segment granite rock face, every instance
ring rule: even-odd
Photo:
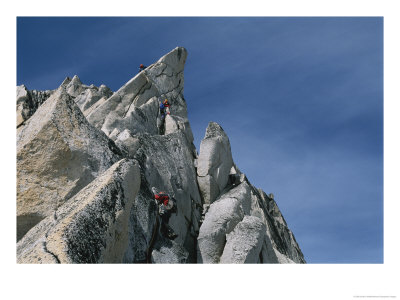
[[[59,208],[55,210],[53,214],[42,221],[36,226],[23,238],[17,243],[17,259],[19,263],[121,263],[129,244],[128,227],[130,212],[132,206],[140,185],[140,171],[138,165],[132,160],[123,159],[112,166]]]
[[[17,86],[17,226],[18,230],[17,263],[306,263],[292,232],[288,227],[274,199],[252,185],[233,162],[229,138],[219,124],[210,121],[198,155],[193,142],[193,136],[187,115],[187,107],[184,95],[184,67],[187,57],[186,49],[177,47],[136,75],[114,93],[105,86],[84,85],[77,76],[66,78],[59,88],[51,91],[28,91],[25,86]],[[168,238],[154,198],[154,190],[167,192],[174,200],[176,209],[170,216],[168,225],[177,237],[173,239]],[[170,114],[160,117],[159,102],[168,98],[170,105]]]
[[[140,190],[132,209],[130,226],[129,231],[132,251],[125,256],[125,262],[196,262],[196,247],[202,204],[197,184],[194,160],[197,156],[193,142],[193,135],[187,117],[187,109],[183,94],[183,70],[187,55],[187,50],[179,46],[130,80],[108,99],[104,101],[86,116],[90,123],[107,134],[110,139],[114,140],[117,146],[139,162],[142,172],[142,182]],[[170,226],[178,236],[175,240],[171,241],[158,234],[155,242],[151,240],[156,229],[157,208],[153,201],[154,196],[151,191],[152,187],[165,191],[176,198],[177,208],[177,213],[172,215],[168,222]],[[159,100],[167,98],[170,103],[170,114],[165,117],[165,133],[161,136],[157,125],[159,117]]]
[[[70,96],[62,88],[52,94],[27,122],[18,134],[17,141],[17,239],[21,238],[28,230],[42,219],[53,214],[55,210],[114,163],[122,158],[123,154],[120,150],[106,135],[89,124]]]
[[[137,136],[137,150],[133,157],[138,161],[142,171],[142,184],[137,198],[132,209],[130,230],[132,254],[125,260],[135,262],[144,262],[148,260],[156,262],[165,262],[165,258],[161,258],[159,252],[168,253],[173,262],[181,261],[196,262],[196,247],[202,204],[196,181],[196,174],[193,162],[193,153],[184,133],[180,131],[165,136],[154,136],[143,134]],[[176,198],[177,213],[172,213],[168,223],[178,236],[175,240],[170,241],[159,235],[155,246],[151,245],[151,238],[156,229],[157,207],[154,202],[154,197],[151,191],[152,187],[156,187],[160,191],[164,191]],[[148,256],[149,247],[153,247],[152,255]],[[188,252],[183,254],[182,246]]]

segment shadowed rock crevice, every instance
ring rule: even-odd
[[[57,264],[60,264],[61,262],[57,256],[57,255],[48,250],[47,246],[47,242],[45,239],[42,244],[44,252],[48,253],[49,254],[53,257]],[[48,236],[48,231],[45,235],[46,240]]]
[[[44,219],[44,218],[37,214],[33,213],[34,214],[26,214],[18,216],[17,217],[17,225],[18,223],[17,230],[17,241],[18,241],[34,226]]]

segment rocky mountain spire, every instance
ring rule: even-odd
[[[184,96],[184,66],[188,55],[185,48],[177,47],[135,76],[114,93],[104,85],[98,87],[84,85],[77,76],[65,79],[57,90],[35,93],[43,96],[41,101],[23,86],[17,87],[17,227],[18,231],[17,258],[19,263],[277,263],[305,263],[303,255],[292,233],[289,229],[274,199],[253,186],[233,162],[229,138],[219,124],[210,121],[197,155],[187,114],[187,105]],[[164,231],[164,220],[154,199],[154,190],[168,194],[175,204],[167,224],[177,237],[172,240]],[[163,114],[159,104],[168,98],[169,114]]]

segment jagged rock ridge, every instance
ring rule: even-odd
[[[128,263],[306,263],[301,250],[272,197],[255,188],[233,162],[229,139],[219,124],[210,121],[198,155],[193,142],[193,136],[187,116],[187,105],[183,95],[184,83],[183,71],[187,56],[186,48],[178,47],[135,76],[114,93],[103,84],[99,87],[83,85],[77,76],[65,79],[58,89],[51,91],[28,91],[25,86],[17,86],[17,262],[22,263],[103,263],[111,262]],[[152,191],[153,187],[167,192],[176,199],[177,211],[170,217],[169,224],[178,237],[171,241],[160,232],[160,220]],[[158,106],[160,98],[169,98],[171,114],[166,116],[163,133],[159,131],[160,119]]]

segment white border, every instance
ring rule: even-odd
[[[399,104],[399,40],[398,36],[399,20],[394,1],[278,1],[260,6],[257,1],[203,1],[193,3],[191,7],[188,1],[142,1],[137,3],[132,1],[73,1],[15,1],[2,8],[1,25],[2,41],[1,74],[3,110],[2,119],[2,173],[3,203],[7,203],[1,217],[2,239],[1,255],[2,263],[1,280],[3,299],[70,299],[74,297],[78,299],[132,299],[140,297],[147,299],[192,299],[252,299],[256,298],[263,299],[357,299],[353,296],[400,296],[397,284],[399,261],[398,225],[399,198],[398,158],[400,154],[398,132]],[[149,266],[145,265],[67,266],[28,266],[15,264],[15,191],[15,119],[14,111],[16,72],[16,16],[47,16],[228,16],[384,16],[385,94],[384,102],[385,136],[384,200],[385,204],[385,261],[383,265],[320,265],[290,266],[286,265],[240,266]]]

